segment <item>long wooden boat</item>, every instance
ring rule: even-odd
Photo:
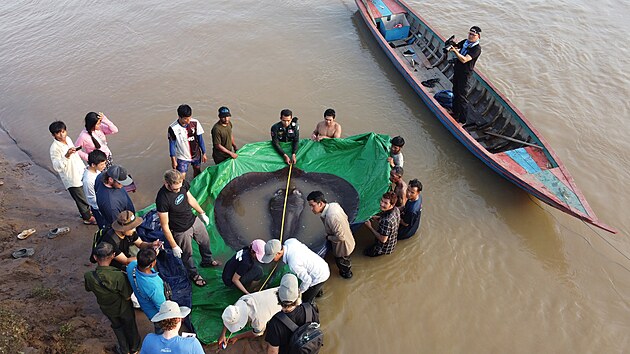
[[[564,166],[543,138],[516,107],[490,83],[486,77],[476,69],[467,96],[469,104],[468,121],[463,125],[458,123],[447,109],[441,106],[434,97],[437,92],[452,89],[453,64],[442,60],[445,39],[417,13],[401,0],[355,0],[364,21],[382,49],[413,89],[450,132],[476,156],[500,175],[549,205],[612,233],[617,233],[615,229],[600,222]],[[429,81],[434,87],[424,87],[422,81]]]

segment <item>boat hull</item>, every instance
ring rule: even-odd
[[[375,17],[382,14],[374,14],[379,10],[368,0],[356,0],[361,16],[382,50],[411,87],[443,125],[472,153],[498,174],[547,204],[553,207],[612,233],[616,233],[615,229],[600,222],[575,184],[573,180],[555,154],[541,136],[524,117],[522,113],[515,107],[481,74],[476,70],[473,77],[482,87],[487,87],[518,120],[532,136],[536,146],[544,148],[544,155],[542,159],[552,167],[547,171],[536,171],[537,174],[524,173],[521,166],[510,158],[506,158],[506,153],[492,153],[478,142],[462,125],[457,122],[445,108],[440,105],[426,89],[422,86],[413,62],[411,67],[392,46],[385,38],[377,26]],[[418,21],[428,28],[430,32],[444,41],[443,37],[430,27],[424,19],[402,1],[390,1],[384,3],[396,8],[387,15],[390,16],[394,12],[403,13],[407,16],[412,16],[414,21]],[[527,152],[526,157],[530,155],[535,157],[536,153],[531,150],[522,150]],[[512,152],[506,152],[511,158]]]

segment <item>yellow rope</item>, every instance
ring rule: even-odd
[[[280,236],[280,241],[282,245],[284,228],[286,211],[286,207],[288,198],[289,189],[291,177],[293,164],[290,164],[285,192],[284,204],[283,207],[281,227]],[[269,280],[274,273],[277,267],[277,263],[276,263],[273,268],[269,275],[264,282],[260,288],[259,291],[263,290]]]

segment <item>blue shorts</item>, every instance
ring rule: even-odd
[[[180,172],[185,173],[189,170],[188,169],[191,164],[196,167],[199,167],[201,163],[201,159],[189,161],[185,160],[177,159],[177,167],[176,169]]]

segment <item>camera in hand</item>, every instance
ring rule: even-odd
[[[455,36],[453,34],[452,36],[448,38],[445,42],[444,46],[442,49],[443,53],[448,53],[452,47],[456,44],[454,41]]]

